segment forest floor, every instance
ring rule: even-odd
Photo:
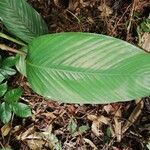
[[[11,83],[9,83],[12,87],[16,87],[20,86],[24,89],[24,93],[21,98],[21,101],[29,105],[32,110],[32,117],[24,119],[14,116],[8,125],[0,124],[1,131],[0,136],[1,141],[0,143],[1,147],[9,147],[15,150],[52,150],[50,149],[63,150],[148,150],[148,143],[150,140],[150,97],[147,97],[140,99],[127,102],[109,104],[89,105],[69,104],[59,103],[51,100],[47,100],[33,92],[28,85],[26,78],[22,76],[19,73],[11,78]],[[72,0],[28,0],[29,3],[41,14],[48,25],[49,29],[49,33],[66,32],[74,31],[77,32],[88,32],[109,35],[126,41],[135,45],[143,47],[146,51],[150,45],[145,48],[143,43],[145,42],[143,37],[145,34],[141,26],[145,19],[149,18],[150,6],[149,0]],[[3,132],[9,132],[5,137]]]

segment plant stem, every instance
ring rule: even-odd
[[[16,53],[22,55],[26,55],[26,53],[22,51],[20,51],[16,49],[10,47],[4,44],[0,44],[0,49],[2,50],[11,52]]]
[[[0,33],[0,37],[1,37],[13,42],[23,46],[24,46],[26,45],[22,42],[11,37],[1,32]]]

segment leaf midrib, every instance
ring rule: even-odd
[[[27,61],[26,62],[27,64],[36,68],[42,69],[43,70],[48,69],[46,70],[51,70],[64,72],[75,73],[85,74],[89,74],[96,75],[94,74],[98,75],[98,74],[102,76],[122,76],[135,77],[143,76],[140,74],[125,74],[117,73],[119,74],[115,73],[116,74],[112,73],[114,74],[110,73],[107,73],[104,71],[108,71],[106,70],[102,70],[103,72],[98,72],[94,71],[96,72],[82,71],[84,72],[77,70],[68,70],[60,68],[56,69],[58,68],[54,68],[50,67],[52,68],[47,67],[39,66],[31,63]]]

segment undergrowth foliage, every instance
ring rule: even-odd
[[[2,50],[8,50],[21,54],[16,57],[16,67],[22,74],[26,76],[31,87],[34,91],[43,96],[54,100],[69,103],[81,103],[90,104],[107,103],[131,100],[137,98],[150,95],[150,55],[139,48],[124,41],[108,36],[95,34],[74,32],[42,35],[48,33],[48,29],[44,21],[38,13],[24,0],[16,1],[18,0],[0,0],[0,19],[8,31],[16,37],[14,41],[13,38],[3,37],[19,44],[19,40],[24,41],[23,45],[23,49],[19,50],[13,49],[0,45]],[[11,68],[9,62],[3,61],[7,64],[1,65],[0,71],[2,94],[4,101],[9,101],[4,94],[12,93],[14,97],[17,96],[17,100],[19,99],[17,95],[18,92],[6,91],[6,83],[4,79],[6,74],[9,75],[15,74],[15,70]],[[15,101],[15,103],[27,111],[25,116],[19,115],[22,117],[30,116],[30,110],[24,105]],[[20,110],[17,110],[9,104],[9,115],[11,111],[17,115]],[[7,102],[1,104],[1,110],[3,109]],[[8,122],[10,119],[10,114],[8,119],[2,122]],[[12,67],[15,63],[11,63]]]
[[[19,103],[19,98],[20,98],[22,94],[22,90],[21,88],[11,89],[7,86],[7,82],[8,78],[16,73],[15,69],[12,68],[12,66],[14,66],[16,62],[16,58],[11,56],[4,59],[1,58],[0,61],[1,61],[0,72],[0,103],[1,101],[0,108],[0,118],[3,123],[8,123],[10,121],[12,114],[13,113],[18,116],[21,117],[27,117],[31,116],[31,111],[28,105],[24,104],[20,102]]]

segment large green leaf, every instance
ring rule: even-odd
[[[29,42],[35,37],[39,36],[39,35],[47,33],[48,31],[47,27],[44,21],[38,13],[24,0],[0,0],[0,18],[6,27],[11,33],[24,41],[28,43]]]
[[[150,94],[150,55],[142,50],[128,43],[118,39],[102,35],[93,34],[87,33],[62,33],[58,34],[54,34],[42,36],[33,40],[33,41],[29,46],[27,58],[26,62],[27,76],[29,82],[34,91],[41,95],[51,99],[69,103],[105,103],[130,100],[141,97],[146,96]]]

